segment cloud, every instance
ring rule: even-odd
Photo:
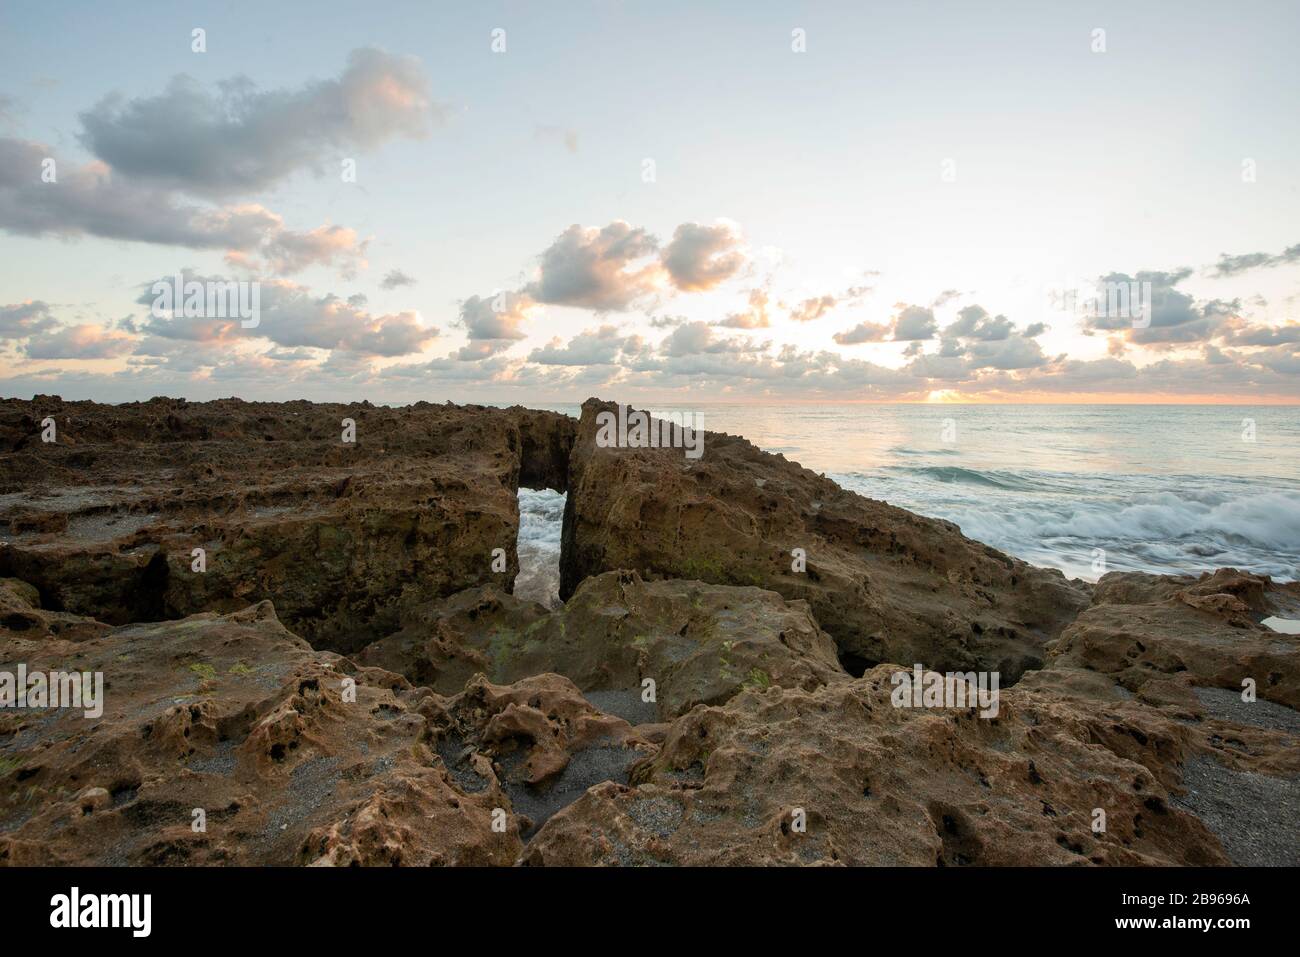
[[[296,91],[259,91],[246,79],[230,80],[211,92],[189,77],[177,76],[160,96],[127,101],[112,95],[81,115],[83,130],[78,139],[97,159],[83,165],[57,158],[48,146],[20,139],[0,138],[0,229],[23,236],[98,237],[201,249],[225,249],[231,267],[289,275],[313,265],[331,266],[350,279],[363,267],[366,243],[347,227],[326,225],[304,232],[287,229],[281,217],[257,203],[222,205],[194,202],[261,190],[304,167],[320,170],[343,150],[364,151],[397,136],[423,137],[438,114],[417,60],[372,49],[354,50],[340,78],[312,83]]]
[[[933,308],[900,303],[896,305],[897,312],[888,324],[862,322],[848,330],[834,335],[834,339],[840,346],[887,341],[910,343],[904,355],[919,356],[923,350],[921,343],[934,339],[939,331]],[[1047,328],[1041,323],[1035,323],[1021,334],[1013,322],[1001,315],[993,317],[981,306],[973,304],[962,309],[957,319],[943,330],[939,356],[944,358],[965,355],[970,351],[966,343],[1003,341],[1018,335],[1033,339]],[[992,355],[996,350],[984,349],[981,354]],[[947,292],[938,298],[944,300]]]
[[[886,324],[875,324],[865,321],[847,331],[834,334],[833,338],[836,343],[843,345],[849,345],[873,342],[883,341],[890,330],[890,326]]]
[[[934,338],[938,326],[932,309],[915,305],[905,305],[895,317],[892,325],[894,341],[928,340]]]
[[[900,311],[893,322],[894,340],[910,342],[903,354],[911,360],[906,367],[911,374],[921,378],[941,380],[947,383],[977,383],[983,370],[1007,372],[1042,368],[1051,362],[1035,339],[1047,329],[1042,322],[1034,323],[1022,330],[1004,315],[992,316],[980,305],[972,304],[961,309],[956,320],[942,330],[937,351],[926,352],[923,344],[935,335],[936,324],[931,310],[916,306],[907,306]],[[885,328],[863,323],[874,339],[865,338],[867,331],[853,341],[877,341]]]
[[[398,269],[393,269],[388,272],[380,283],[381,288],[389,290],[404,286],[412,285],[416,284],[417,280]]]
[[[625,356],[636,355],[642,351],[644,343],[640,336],[632,335],[622,335],[617,327],[606,325],[594,330],[588,330],[572,338],[566,346],[560,338],[552,339],[546,346],[532,351],[528,357],[528,361],[545,365],[582,366],[616,363]]]
[[[938,388],[991,396],[1145,394],[1191,397],[1230,394],[1295,398],[1300,392],[1300,347],[1291,342],[1247,351],[1205,347],[1193,358],[1159,361],[1142,366],[1115,357],[1083,361],[1059,357],[1039,359],[1035,342],[1021,333],[1002,340],[942,340],[956,350],[917,356],[902,369],[890,369],[829,351],[803,351],[789,344],[772,354],[765,343],[721,339],[698,323],[673,349],[623,351],[610,363],[615,340],[633,340],[610,325],[586,331],[565,344],[557,341],[540,351],[554,362],[522,360],[485,352],[474,362],[457,354],[379,368],[369,355],[335,350],[325,362],[314,361],[318,353],[306,347],[278,347],[262,355],[244,355],[223,343],[166,342],[164,348],[140,349],[123,372],[93,375],[72,369],[36,370],[0,381],[0,388],[12,395],[57,389],[66,396],[90,394],[119,401],[162,393],[208,398],[253,390],[260,396],[329,399],[382,396],[391,401],[411,401],[436,395],[463,398],[468,390],[485,390],[497,400],[507,393],[521,402],[543,395],[569,396],[611,385],[622,394],[669,389],[676,393],[782,397],[841,396],[887,400],[918,400]],[[496,339],[470,345],[495,348]]]
[[[440,333],[436,327],[425,326],[414,311],[373,316],[356,300],[345,300],[333,294],[316,296],[307,288],[286,279],[260,282],[260,317],[258,326],[244,329],[238,320],[152,316],[141,325],[142,333],[160,339],[219,344],[264,338],[281,347],[337,350],[362,356],[395,357],[419,352]],[[220,282],[225,280],[184,272],[185,281]],[[147,283],[137,303],[152,305],[152,283]],[[147,354],[148,342],[136,353]]]
[[[270,360],[288,362],[314,362],[318,356],[312,350],[303,348],[287,349],[276,348],[263,353],[263,357]]]
[[[181,342],[195,344],[212,344],[235,343],[241,339],[255,337],[259,333],[251,331],[245,336],[238,318],[190,318],[166,314],[154,314],[153,307],[156,297],[153,287],[157,282],[171,284],[172,276],[141,284],[141,292],[135,302],[150,307],[150,315],[142,321],[132,319],[127,322],[128,330],[146,336],[141,345],[148,344],[148,336],[167,342]],[[189,268],[180,272],[183,283],[196,282],[204,284],[227,282],[223,277],[199,275]],[[169,354],[173,347],[160,342],[152,345],[158,352],[145,353],[137,349],[138,354]]]
[[[826,294],[805,299],[797,305],[789,309],[789,319],[798,322],[807,322],[817,320],[839,305],[858,302],[872,291],[872,287],[863,285],[851,287],[838,294]],[[871,276],[878,275],[872,271],[865,274]]]
[[[1250,353],[1225,351],[1205,345],[1198,356],[1157,361],[1141,366],[1116,356],[1093,360],[1070,359],[1065,356],[1041,357],[1036,342],[1020,334],[1003,341],[971,341],[953,354],[936,353],[917,357],[904,370],[924,381],[926,390],[940,385],[975,394],[1008,395],[1042,393],[1103,396],[1109,393],[1181,396],[1253,395],[1296,398],[1300,377],[1300,348],[1292,343]]]
[[[618,219],[602,228],[570,225],[539,256],[536,277],[519,291],[535,303],[590,309],[599,312],[624,311],[667,286],[682,292],[706,291],[738,273],[747,262],[738,231],[729,222],[707,227],[696,223],[679,224],[669,245],[661,250],[657,238],[645,229]]]
[[[464,328],[470,340],[522,340],[528,336],[520,327],[527,321],[529,311],[533,304],[527,296],[513,292],[499,292],[487,298],[474,295],[463,301],[456,324]]]
[[[828,294],[817,297],[806,299],[790,310],[789,317],[795,322],[807,322],[821,318],[838,303],[834,296]]]
[[[762,351],[724,351],[691,353],[639,361],[632,365],[632,373],[621,380],[620,385],[695,389],[705,387],[718,388],[726,392],[788,395],[799,394],[851,394],[857,397],[896,397],[915,398],[924,393],[924,384],[908,373],[845,357],[831,351],[809,352],[787,344],[775,356]]]
[[[741,247],[742,242],[733,225],[724,222],[709,226],[688,222],[677,226],[672,239],[663,252],[662,263],[675,287],[680,290],[689,292],[709,290],[734,275],[745,265],[746,257]]]
[[[1231,256],[1227,254],[1221,254],[1220,258],[1211,271],[1211,275],[1217,278],[1233,276],[1258,268],[1268,268],[1300,262],[1300,244],[1295,244],[1276,255],[1260,252]]]
[[[1111,358],[1087,361],[1065,359],[1020,380],[1020,387],[1050,392],[1103,394],[1107,392],[1176,395],[1204,395],[1249,394],[1296,397],[1300,362],[1288,362],[1296,357],[1281,350],[1250,356],[1218,352],[1212,361],[1199,357],[1173,360],[1164,359],[1139,368],[1126,360]]]
[[[660,352],[666,356],[679,357],[691,355],[729,353],[752,353],[766,350],[767,343],[755,343],[753,339],[734,337],[728,338],[715,336],[713,327],[704,322],[697,321],[681,324],[660,345]]]
[[[133,348],[134,338],[128,334],[108,329],[100,325],[81,324],[34,336],[25,347],[25,354],[32,359],[106,359],[126,354]]]
[[[731,314],[716,324],[721,327],[743,329],[768,328],[771,324],[768,310],[769,300],[768,293],[762,289],[754,289],[749,294],[747,307],[744,311]]]
[[[288,230],[280,216],[258,204],[224,206],[192,205],[174,192],[123,180],[98,161],[79,166],[57,160],[46,146],[26,141],[0,137],[0,229],[23,236],[95,237],[199,249],[225,249],[229,264],[255,272],[270,269],[287,276],[314,264],[335,266],[347,277],[364,267],[365,242],[359,242],[353,230],[337,226],[323,226],[305,233]],[[43,162],[54,159],[55,182],[42,182]]]
[[[120,96],[110,96],[80,115],[83,128],[80,142],[121,176],[210,197],[261,191],[301,169],[311,169],[319,173],[346,150],[366,151],[397,137],[422,138],[442,116],[442,108],[432,100],[418,59],[366,48],[354,50],[338,79],[311,82],[296,91],[259,91],[246,77],[219,83],[214,93],[189,76],[177,75],[159,96],[124,101]]]
[[[1217,300],[1199,303],[1190,295],[1175,287],[1191,275],[1192,270],[1184,268],[1173,272],[1140,271],[1135,274],[1112,273],[1098,279],[1098,289],[1138,289],[1142,300],[1150,308],[1149,325],[1132,300],[1127,311],[1109,309],[1109,293],[1098,292],[1096,314],[1086,316],[1082,325],[1083,334],[1118,333],[1120,338],[1129,344],[1163,347],[1207,341],[1218,337],[1240,310],[1241,302]],[[1148,296],[1146,283],[1150,283]]]
[[[1276,373],[1289,376],[1300,376],[1300,350],[1292,344],[1287,344],[1274,347],[1252,357],[1252,360]]]
[[[31,300],[21,303],[0,306],[0,339],[21,339],[51,328],[56,324],[52,314],[52,309],[46,302],[38,300]]]
[[[575,224],[567,228],[541,255],[539,277],[524,290],[538,303],[582,307],[599,311],[624,311],[636,300],[654,291],[661,275],[661,265],[656,261],[646,261],[658,248],[657,240],[644,229],[633,227],[623,221],[615,221],[600,229]]]
[[[394,365],[384,370],[378,377],[382,380],[414,380],[424,385],[432,381],[452,383],[458,385],[466,383],[480,384],[493,382],[508,372],[512,366],[504,357],[486,358],[480,362],[466,362],[454,355],[434,359],[421,363]]]
[[[513,340],[507,339],[472,339],[471,341],[452,354],[457,361],[466,362],[480,362],[507,350],[514,344]]]
[[[1017,336],[994,340],[978,340],[970,344],[965,351],[969,369],[978,369],[989,368],[1001,370],[1012,370],[1036,368],[1044,365],[1049,361],[1043,354],[1038,342],[1033,339]]]
[[[1242,322],[1230,323],[1224,332],[1223,341],[1230,345],[1241,346],[1266,347],[1289,344],[1300,343],[1300,323],[1291,322],[1277,327]]]
[[[940,352],[917,354],[904,369],[918,379],[937,380],[946,384],[956,384],[972,378],[972,370],[962,355]]]
[[[940,388],[968,395],[1013,396],[1020,393],[1297,396],[1300,385],[1300,323],[1265,325],[1243,319],[1239,301],[1196,300],[1179,286],[1192,271],[1112,273],[1101,282],[1151,282],[1152,324],[1136,329],[1131,318],[1088,315],[1085,332],[1106,336],[1109,358],[1081,361],[1042,352],[1043,322],[1021,326],[970,301],[942,328],[933,306],[898,302],[887,322],[860,321],[832,336],[839,346],[897,342],[904,366],[891,369],[832,351],[807,351],[730,333],[771,327],[768,279],[745,292],[745,306],[715,322],[693,321],[674,315],[645,316],[650,327],[665,330],[661,341],[650,345],[626,325],[606,322],[542,343],[528,339],[536,313],[546,303],[602,311],[662,309],[657,296],[710,289],[747,271],[736,229],[684,222],[664,247],[646,230],[617,220],[604,227],[570,226],[539,256],[536,274],[518,289],[464,299],[452,324],[464,331],[466,343],[433,360],[424,351],[440,333],[414,313],[372,314],[363,295],[323,295],[287,279],[263,280],[260,326],[244,329],[237,319],[199,320],[152,315],[101,326],[60,326],[48,305],[39,300],[0,307],[0,337],[11,340],[10,356],[47,361],[126,358],[118,378],[96,381],[66,370],[68,382],[113,382],[110,391],[134,387],[154,395],[171,382],[218,383],[255,392],[326,390],[321,398],[409,387],[418,399],[440,384],[452,395],[480,386],[492,396],[560,395],[668,390],[681,394],[839,396],[915,401]],[[304,232],[287,231],[277,215],[257,207],[231,207],[225,212],[261,210],[266,223],[246,250],[233,250],[230,261],[289,273],[318,264],[349,272],[362,267],[367,243],[352,230],[328,225]],[[790,312],[811,321],[872,290],[862,286],[804,300]],[[1125,359],[1124,349],[1148,345],[1173,357]],[[393,268],[379,284],[387,290],[409,285],[413,278]],[[112,171],[93,163],[86,173],[112,178]],[[23,383],[39,382],[43,372],[24,370]],[[0,167],[0,194],[10,172]],[[151,304],[150,283],[139,302]],[[934,302],[953,302],[950,289]]]
[[[49,148],[35,142],[0,137],[0,227],[14,234],[37,237],[49,234],[70,237],[87,234],[110,239],[121,239],[205,249],[252,249],[282,229],[281,218],[258,204],[218,207],[191,205],[168,191],[119,180],[105,164],[94,162],[80,166],[57,160]],[[42,182],[43,162],[53,158],[56,182]]]
[[[993,317],[982,307],[975,303],[960,310],[958,319],[944,329],[942,335],[946,338],[968,338],[986,341],[1006,340],[1013,334],[1014,324],[1004,316],[1000,315]]]
[[[344,278],[354,278],[358,270],[368,265],[364,257],[368,241],[359,241],[354,229],[339,226],[325,225],[307,232],[284,230],[278,233],[262,247],[261,252],[271,270],[282,275],[297,273],[312,265],[325,265],[335,267]]]

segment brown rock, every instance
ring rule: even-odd
[[[518,492],[519,483],[548,482],[563,490],[574,422],[555,413],[419,404],[403,409],[305,403],[186,402],[168,399],[114,406],[40,398],[0,401],[0,441],[13,451],[0,458],[0,572],[36,586],[46,607],[117,624],[179,617],[205,610],[230,612],[262,599],[273,599],[284,621],[318,647],[351,651],[397,629],[403,609],[493,580],[509,591],[517,570]],[[58,443],[39,441],[39,422],[46,413],[57,419]],[[356,443],[343,442],[342,419],[356,421]],[[506,553],[505,571],[492,570],[493,549]],[[195,548],[205,549],[206,571],[194,571]]]
[[[0,864],[731,864],[1299,864],[1300,639],[1261,626],[1266,615],[1300,619],[1300,588],[1229,569],[1198,577],[1110,574],[1093,588],[1032,567],[964,538],[956,527],[864,498],[735,437],[708,433],[699,461],[672,450],[596,448],[594,399],[579,424],[552,413],[472,407],[152,402],[113,407],[43,396],[0,404],[0,602],[0,664],[104,674],[107,703],[98,718],[68,709],[0,709]],[[567,604],[554,612],[512,596],[519,485],[568,490],[562,563]],[[996,719],[966,708],[898,709],[890,702],[890,674],[917,661],[937,670],[999,671],[1003,690]],[[59,421],[57,445],[38,441],[43,415]],[[357,445],[340,442],[340,418],[357,420]],[[1259,701],[1241,700],[1242,679],[1255,678]],[[191,571],[193,547],[206,550],[207,571]],[[807,572],[791,569],[793,548],[807,551]],[[492,572],[492,548],[505,549],[507,570]],[[1107,830],[1091,830],[1095,809],[1106,811]],[[647,678],[656,684],[653,705],[640,697]]]
[[[41,608],[39,592],[35,587],[18,579],[0,579],[0,629],[23,636],[30,641],[54,637],[77,641],[98,636],[109,630],[109,626],[97,621],[66,613],[46,611]]]
[[[616,569],[631,569],[648,578],[698,579],[716,584],[756,585],[807,602],[854,672],[879,661],[917,662],[941,670],[1000,670],[1007,685],[1027,669],[1041,666],[1044,645],[1087,604],[1087,589],[1054,571],[1036,568],[964,537],[954,524],[921,516],[845,491],[831,481],[735,436],[705,432],[701,458],[687,458],[681,449],[597,447],[598,413],[615,411],[616,405],[591,399],[585,403],[571,459],[563,534],[561,597],[568,599],[585,577]],[[807,572],[792,571],[792,549],[806,551]]]
[[[510,808],[508,797],[492,786],[472,795],[459,788],[432,749],[422,708],[430,695],[391,673],[359,667],[333,653],[318,652],[282,628],[268,602],[228,615],[203,614],[179,621],[119,627],[97,639],[75,642],[57,638],[34,642],[0,631],[0,662],[24,661],[30,670],[102,671],[105,679],[105,706],[100,718],[87,718],[80,710],[5,710],[0,728],[0,862],[55,864],[434,864],[510,864],[522,848],[517,831],[492,831],[492,808]]]
[[[1094,604],[1052,644],[1047,669],[1028,675],[1023,684],[1085,708],[1099,698],[1129,700],[1122,708],[1160,716],[1162,732],[1153,739],[1129,713],[1106,733],[1111,745],[1164,741],[1164,762],[1146,762],[1174,794],[1176,805],[1201,817],[1237,865],[1300,865],[1300,818],[1295,813],[1300,790],[1300,636],[1279,633],[1257,623],[1267,615],[1298,618],[1300,585],[1272,583],[1267,577],[1222,569],[1199,577],[1114,573],[1104,576],[1095,589]],[[1243,696],[1247,679],[1253,679],[1255,697]]]
[[[469,676],[480,671],[496,682],[508,683],[549,671],[569,677],[584,692],[622,692],[601,698],[603,706],[640,721],[676,717],[698,704],[720,704],[745,687],[784,686],[810,690],[843,675],[832,640],[819,627],[805,601],[788,601],[764,589],[672,580],[646,582],[632,572],[612,572],[586,579],[563,608],[549,615],[538,605],[519,601],[490,586],[466,592],[422,610],[403,631],[363,649],[357,660],[393,670],[443,693],[458,691]],[[654,702],[642,709],[643,681],[654,681]]]
[[[1266,577],[1222,569],[1198,577],[1156,576],[1139,573],[1109,573],[1097,585],[1094,600],[1050,647],[1051,667],[1081,667],[1108,674],[1132,692],[1145,695],[1167,695],[1170,680],[1183,687],[1200,686],[1242,690],[1244,678],[1254,679],[1257,697],[1300,709],[1300,636],[1282,634],[1257,623],[1266,616],[1279,613],[1293,617],[1300,606],[1300,583],[1276,584]]]
[[[548,611],[539,604],[514,597],[499,586],[487,585],[457,593],[444,600],[425,603],[405,611],[400,630],[361,649],[355,657],[358,662],[402,674],[414,684],[428,686],[442,695],[458,694],[475,674],[483,673],[496,680],[505,681],[496,659],[506,647],[519,641],[519,636],[547,617]]]
[[[436,696],[425,702],[424,713],[428,716],[439,754],[462,788],[472,793],[485,788],[509,796],[500,806],[514,808],[510,827],[527,834],[561,808],[579,798],[590,785],[609,780],[626,782],[631,766],[656,751],[656,745],[624,719],[603,713],[591,705],[568,678],[544,673],[507,686],[491,684],[480,675],[460,694],[449,699]]]
[[[633,771],[633,785],[602,784],[551,819],[530,843],[522,858],[529,864],[640,864],[767,865],[776,864],[917,865],[1226,864],[1220,843],[1196,817],[1171,805],[1171,795],[1142,759],[1161,765],[1175,759],[1177,741],[1159,739],[1163,720],[1136,707],[1118,715],[1094,704],[1079,710],[1048,695],[1018,688],[1002,694],[997,719],[979,718],[973,709],[916,710],[892,706],[890,676],[897,666],[881,665],[857,681],[842,680],[811,692],[779,688],[745,692],[719,708],[699,707],[674,723],[659,754]],[[1131,735],[1117,734],[1118,749],[1099,730],[1121,722],[1147,737],[1142,749]],[[1093,833],[1095,808],[1106,811],[1106,831]]]

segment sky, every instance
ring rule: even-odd
[[[601,397],[653,402],[1167,402],[1300,403],[1300,75],[1294,63],[1300,3],[999,3],[993,13],[968,3],[385,2],[0,3],[0,397],[51,394],[116,402],[153,397],[555,403]],[[258,304],[256,321],[160,304],[157,282],[177,276],[206,290],[231,281]]]

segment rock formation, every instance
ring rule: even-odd
[[[594,789],[548,822],[529,846],[524,861],[539,864],[819,864],[880,865],[1223,864],[1228,860],[1210,831],[1193,815],[1171,807],[1169,794],[1142,760],[1171,743],[1149,741],[1149,752],[1126,755],[1096,743],[1096,725],[1115,718],[1062,704],[1041,693],[1013,689],[1002,697],[999,716],[987,721],[970,709],[937,711],[896,708],[891,703],[891,666],[885,664],[856,681],[840,681],[812,692],[781,688],[745,692],[721,708],[698,707],[673,725],[658,756],[636,771],[632,788],[611,783]],[[1106,811],[1106,832],[1092,832],[1094,807]]]
[[[490,827],[491,809],[503,800],[490,790],[471,795],[459,790],[434,755],[419,707],[430,694],[385,671],[359,668],[335,653],[315,651],[280,625],[268,601],[229,615],[202,614],[177,621],[121,626],[94,640],[29,642],[16,634],[0,644],[0,660],[24,660],[30,669],[100,671],[107,677],[103,715],[91,721],[78,711],[2,711],[7,741],[0,818],[0,862],[23,864],[77,864],[511,863],[521,849],[517,831],[494,835]]]
[[[939,670],[999,670],[1012,681],[1027,669],[1041,667],[1045,646],[1088,602],[1087,588],[1053,571],[1036,568],[964,537],[952,523],[922,517],[841,489],[835,483],[777,455],[762,452],[742,438],[711,432],[704,435],[702,457],[690,459],[681,448],[599,447],[597,416],[616,407],[590,399],[584,406],[569,470],[569,495],[564,516],[561,597],[567,599],[585,577],[614,569],[632,569],[647,577],[697,579],[718,584],[756,585],[806,602],[857,672],[879,661],[923,662]],[[802,549],[807,568],[796,571],[794,549]]]
[[[317,647],[349,651],[394,631],[404,608],[496,579],[508,589],[517,571],[517,491],[521,480],[560,482],[573,423],[553,413],[422,404],[399,410],[370,406],[247,403],[232,400],[195,404],[159,398],[143,404],[106,406],[40,397],[30,403],[0,402],[0,486],[5,494],[0,572],[36,586],[45,606],[116,624],[178,617],[206,610],[232,611],[269,598],[286,624]],[[58,428],[56,443],[41,443],[39,423],[50,416]],[[203,550],[205,571],[194,572],[196,547]],[[501,549],[500,571],[493,568],[493,549]],[[356,426],[349,437],[344,419]]]
[[[834,644],[818,625],[805,602],[785,602],[778,594],[753,587],[717,586],[695,581],[643,581],[633,572],[612,572],[587,579],[561,610],[549,615],[538,604],[521,602],[491,586],[464,592],[429,608],[413,624],[365,649],[357,660],[396,670],[412,680],[449,693],[462,687],[478,671],[505,684],[547,671],[565,675],[585,692],[626,692],[634,710],[647,678],[655,683],[655,703],[649,713],[665,719],[679,716],[698,704],[721,704],[745,686],[814,689],[843,674]]]
[[[1300,619],[1300,587],[1225,568],[1202,576],[1107,575],[1094,586],[1033,567],[964,537],[957,527],[862,497],[737,437],[707,432],[698,459],[672,448],[603,447],[594,441],[604,402],[588,401],[578,422],[555,413],[420,403],[410,408],[169,400],[108,407],[41,397],[0,402],[0,863],[402,865],[698,864],[1159,865],[1300,864],[1300,639],[1261,624],[1269,616]],[[566,491],[561,568],[564,605],[554,610],[514,596],[519,486]],[[5,701],[4,674],[102,674],[102,713]],[[997,705],[899,698],[898,680],[914,667],[1001,677]],[[41,442],[42,419],[54,418],[58,441]]]

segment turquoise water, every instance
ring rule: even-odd
[[[1232,566],[1295,581],[1300,563],[1300,407],[1190,406],[1015,406],[925,405],[771,406],[708,404],[697,406],[648,406],[655,411],[696,412],[706,429],[743,435],[759,446],[831,477],[848,489],[924,514],[954,521],[969,536],[1039,565],[1059,568],[1071,577],[1098,578],[1096,549],[1104,550],[1105,569],[1182,573]],[[556,410],[576,414],[577,406],[555,406]]]

